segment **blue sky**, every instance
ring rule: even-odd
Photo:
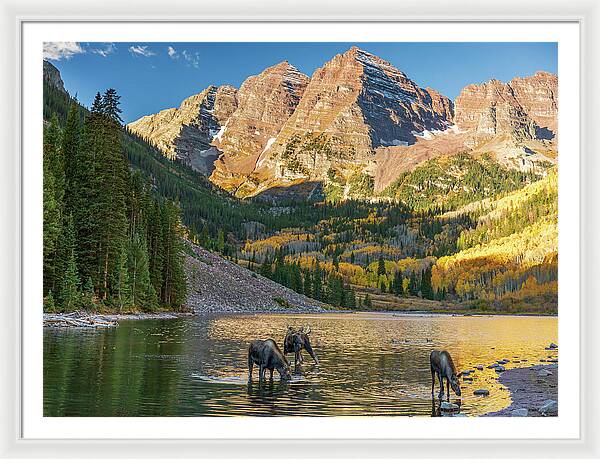
[[[392,63],[421,87],[429,86],[454,100],[466,84],[483,82],[492,78],[508,81],[516,76],[528,76],[539,70],[557,73],[557,43],[92,43],[45,43],[44,54],[61,72],[67,90],[88,107],[96,93],[113,86],[122,97],[123,120],[128,122],[166,108],[178,106],[183,99],[202,90],[209,85],[230,84],[237,87],[250,75],[258,74],[267,67],[286,60],[309,76],[335,55],[355,45]]]

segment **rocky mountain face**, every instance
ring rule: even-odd
[[[532,76],[514,79],[506,84],[494,79],[482,84],[472,84],[465,87],[454,102],[454,127],[446,131],[421,137],[414,145],[378,148],[374,192],[381,192],[403,173],[411,170],[423,162],[441,156],[467,152],[475,156],[487,154],[506,167],[523,171],[530,171],[546,164],[555,164],[557,159],[558,76],[545,72],[538,72]]]
[[[255,168],[259,156],[271,146],[282,126],[294,112],[306,88],[309,78],[285,61],[264,70],[261,74],[249,77],[241,86],[237,94],[237,108],[232,114],[213,143],[222,154],[215,163],[215,169],[211,176],[211,180],[227,190],[234,191],[238,189]]]
[[[273,170],[271,175],[278,179],[326,179],[333,169],[345,176],[359,170],[374,170],[374,149],[383,145],[413,144],[424,131],[445,129],[452,121],[452,102],[437,92],[421,89],[403,73],[384,60],[354,47],[345,53],[336,56],[313,74],[304,94],[294,113],[284,125],[270,149],[258,162],[258,171],[262,167]]]
[[[425,160],[466,151],[474,155],[488,154],[507,167],[528,170],[540,163],[556,163],[558,80],[555,75],[544,72],[503,83],[497,80],[466,86],[454,103],[434,89],[420,87],[390,63],[358,48],[353,47],[329,60],[309,78],[287,62],[281,62],[246,80],[238,90],[228,86],[211,87],[185,100],[181,106],[144,117],[130,124],[129,128],[153,142],[168,158],[176,157],[209,176],[213,183],[241,197],[288,189],[300,190],[302,183],[336,184],[343,196],[351,196],[350,183],[357,183],[375,193],[382,191],[404,171],[410,171]]]
[[[51,85],[55,87],[61,91],[67,93],[62,79],[59,71],[53,64],[48,61],[44,60],[43,63],[43,79]]]
[[[214,168],[213,163],[220,153],[212,144],[214,140],[218,139],[224,128],[226,123],[237,107],[237,90],[230,86],[210,86],[203,91],[184,100],[178,108],[171,108],[163,110],[157,114],[145,116],[128,125],[129,129],[146,139],[171,159],[177,158],[199,171],[208,175]]]
[[[557,133],[557,93],[558,81],[556,76],[545,72],[538,72],[533,77],[516,78],[505,84],[495,79],[479,85],[473,84],[464,88],[455,103],[455,122],[460,130],[473,131],[478,134],[489,135],[507,134],[519,140],[530,139],[553,139]]]

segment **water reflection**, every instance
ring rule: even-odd
[[[476,415],[501,409],[510,403],[510,396],[497,381],[497,373],[486,366],[501,359],[510,359],[505,368],[534,365],[541,359],[556,358],[557,351],[544,350],[548,343],[557,341],[557,319],[546,317],[496,317],[406,316],[364,313],[305,316],[281,315],[222,316],[162,321],[126,321],[114,329],[94,331],[44,330],[44,415],[49,416],[100,416],[309,415],[316,416],[339,415],[439,415],[439,400],[431,398],[430,351],[435,348],[449,349],[459,371],[483,365],[484,369],[471,374],[473,381],[461,381],[463,399],[452,396],[452,404],[462,400],[461,414]],[[250,340],[272,338],[281,346],[287,325],[298,327],[310,324],[312,344],[319,359],[318,365],[306,359],[288,383],[280,383],[278,373],[259,388],[258,379],[248,385],[247,348]],[[473,389],[490,389],[489,397],[473,396]]]

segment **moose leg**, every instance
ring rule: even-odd
[[[318,364],[318,360],[310,343],[307,338],[307,340],[305,340],[305,348],[309,354],[313,359],[316,364]]]
[[[274,369],[270,369],[270,380],[273,380],[273,377]]]
[[[251,382],[252,380],[252,374],[254,362],[250,355],[249,354],[248,361],[248,382]]]
[[[252,370],[254,367],[254,359],[253,361],[252,356],[249,351],[248,354],[248,382],[252,382]]]
[[[447,397],[448,402],[450,399],[450,381],[446,376],[446,381]]]
[[[264,375],[265,371],[265,367],[261,364],[259,368],[259,385],[263,383]]]
[[[441,401],[443,399],[444,391],[443,377],[442,377],[441,373],[438,373],[438,379],[440,386],[440,390],[438,396],[438,397]]]
[[[431,387],[431,393],[432,399],[434,395],[435,379],[435,371],[433,367],[431,367],[431,378],[432,382]]]

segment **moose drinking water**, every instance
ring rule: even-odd
[[[437,374],[440,386],[439,399],[443,399],[444,389],[443,379],[446,379],[447,398],[450,399],[450,386],[457,396],[461,396],[461,391],[455,366],[450,355],[447,351],[443,350],[441,351],[435,350],[430,353],[430,365],[432,381],[432,386],[431,393],[433,398],[435,382],[435,377]]]
[[[312,348],[309,337],[311,330],[309,326],[305,332],[304,326],[297,330],[290,326],[289,325],[283,344],[284,350],[284,354],[293,353],[295,354],[295,368],[298,364],[303,362],[301,351],[304,348],[318,365],[318,360]]]
[[[281,380],[284,381],[291,379],[289,363],[273,339],[266,340],[257,340],[252,342],[249,347],[248,354],[248,372],[249,370],[248,382],[251,383],[252,379],[252,372],[254,364],[259,365],[259,385],[264,380],[266,369],[270,370],[270,379],[272,379],[274,370],[279,372]]]

